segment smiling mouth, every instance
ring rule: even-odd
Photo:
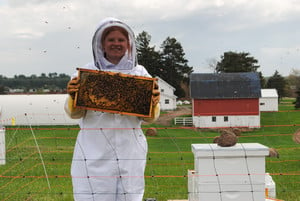
[[[118,51],[122,50],[122,47],[118,46],[112,46],[111,49],[114,50],[118,50]]]

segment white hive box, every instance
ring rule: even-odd
[[[5,141],[5,129],[2,127],[0,127],[0,165],[4,165],[6,162],[6,156]]]
[[[195,201],[197,198],[197,189],[195,185],[196,174],[195,170],[188,170],[188,200],[191,201]]]
[[[269,148],[257,143],[248,143],[240,144],[230,147],[221,147],[216,144],[192,144],[192,151],[194,154],[195,162],[194,191],[196,192],[197,200],[202,201],[265,201],[265,156],[269,154]]]

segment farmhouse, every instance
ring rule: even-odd
[[[261,89],[260,107],[260,111],[267,112],[278,111],[278,94],[276,89]]]
[[[68,94],[59,94],[27,95],[21,94],[23,95],[0,95],[0,125],[6,126],[7,125],[70,125],[77,124],[78,120],[70,119],[66,114],[64,110],[64,105],[67,95]]]
[[[207,74],[193,73],[190,77],[190,86],[192,102],[193,123],[195,127],[206,128],[231,127],[260,127],[260,122],[259,99],[261,95],[260,80],[258,74],[254,72],[248,72],[244,73],[231,73]]]
[[[175,110],[176,108],[176,100],[177,96],[174,95],[175,89],[174,87],[173,87],[162,79],[160,77],[156,76],[157,80],[158,78],[158,83],[160,90],[160,102],[161,110]]]

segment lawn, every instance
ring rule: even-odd
[[[70,167],[74,145],[78,129],[77,127],[69,126],[53,126],[49,127],[7,127],[5,136],[6,138],[6,165],[0,165],[0,201],[6,200],[51,201],[72,201],[72,188],[70,174]],[[212,143],[213,138],[220,134],[216,131],[202,130],[195,128],[181,128],[174,125],[167,127],[154,124],[143,127],[145,132],[148,127],[156,127],[159,135],[155,136],[147,137],[149,149],[147,164],[145,175],[146,181],[145,198],[155,198],[159,201],[165,201],[168,199],[187,199],[188,195],[187,182],[187,170],[194,168],[194,162],[193,155],[191,151],[191,144],[202,143]],[[275,112],[261,113],[261,128],[246,132],[243,132],[239,139],[239,143],[248,143],[253,142],[260,143],[266,146],[276,148],[280,154],[280,158],[266,158],[266,172],[269,172],[276,184],[276,189],[277,197],[286,201],[300,201],[300,144],[295,144],[292,140],[292,135],[296,130],[300,128],[300,111],[296,111],[292,105],[293,99],[285,99],[279,104],[280,112]]]

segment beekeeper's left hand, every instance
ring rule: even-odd
[[[157,105],[159,103],[160,99],[160,92],[159,87],[157,81],[154,81],[154,88],[152,92],[153,96],[152,97],[152,102],[153,106]]]

